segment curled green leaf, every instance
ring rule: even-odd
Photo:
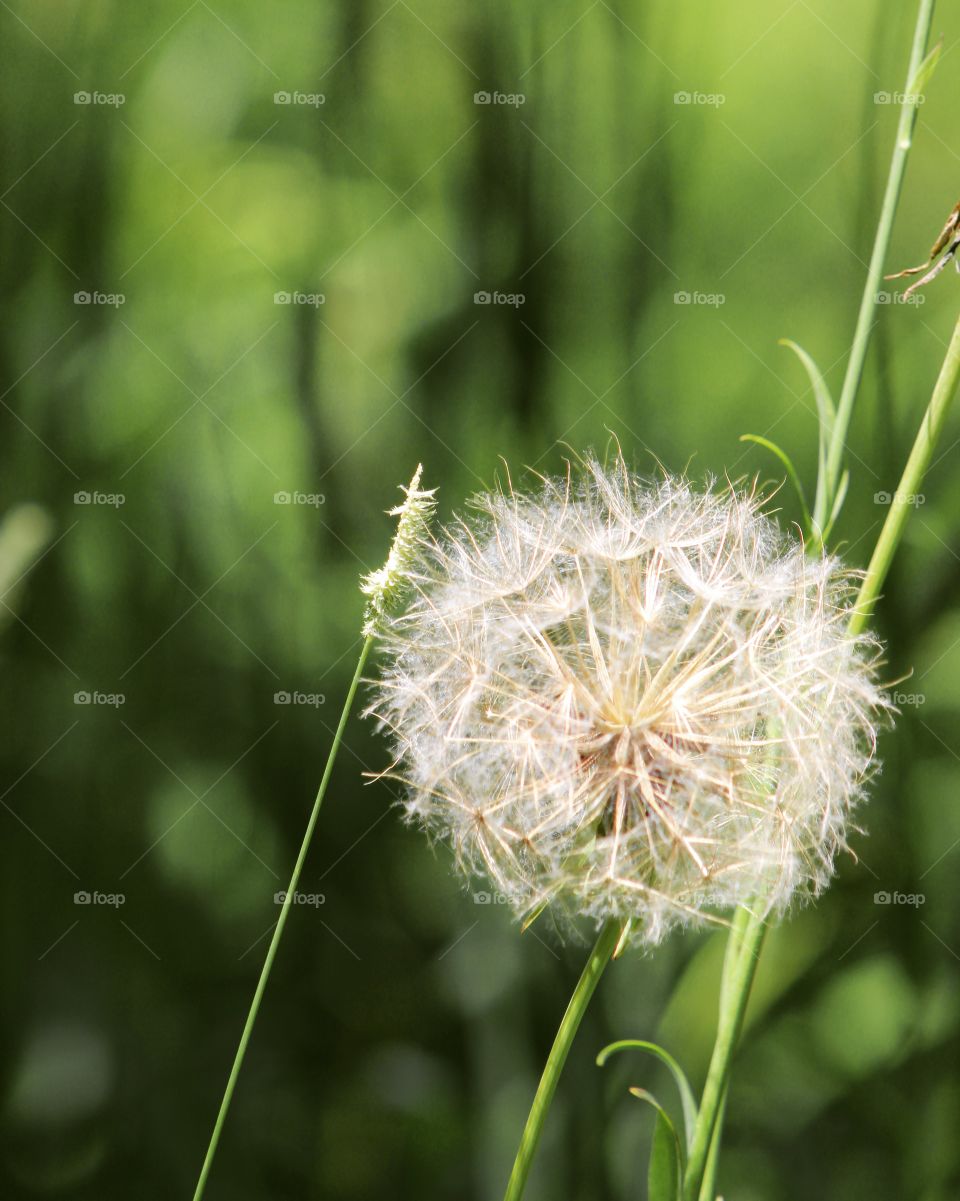
[[[767,449],[779,459],[785,468],[798,496],[801,506],[805,533],[810,534],[814,527],[814,520],[810,513],[801,481],[792,461],[783,449],[770,440],[760,435],[746,434],[740,436],[740,442],[753,442]]]
[[[697,1115],[697,1108],[691,1088],[683,1070],[673,1056],[662,1047],[650,1041],[629,1039],[617,1041],[605,1047],[597,1056],[597,1065],[602,1067],[610,1056],[622,1050],[631,1049],[641,1050],[661,1060],[670,1071],[676,1082],[682,1106],[686,1144],[689,1146]],[[632,1088],[633,1095],[638,1095]]]
[[[828,386],[814,359],[801,346],[789,339],[781,339],[779,344],[791,349],[799,358],[807,373],[816,400],[819,423],[818,452],[818,474],[811,532],[822,539],[821,532],[825,524],[828,510],[832,507],[833,499],[829,494],[829,484],[827,476],[827,463],[828,451],[833,435],[836,416],[836,407]]]

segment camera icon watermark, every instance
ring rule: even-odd
[[[86,690],[74,693],[73,700],[74,705],[91,706],[102,706],[118,708],[125,704],[126,699],[125,694],[119,693],[114,694],[95,691],[91,692]]]
[[[300,491],[277,491],[272,498],[275,505],[292,506],[304,506],[318,508],[325,503],[325,494],[317,493],[307,493]]]
[[[80,890],[73,894],[73,904],[84,906],[104,906],[118,908],[126,903],[125,893],[106,893],[95,891]]]
[[[473,299],[474,305],[491,306],[505,306],[518,308],[525,304],[525,294],[519,293],[506,293],[499,291],[479,291],[474,294]]]
[[[326,297],[324,293],[308,293],[300,291],[279,291],[274,293],[273,298],[274,305],[307,306],[317,308],[325,304]]]
[[[926,297],[922,292],[915,292],[909,295],[905,292],[879,291],[874,298],[878,305],[910,305],[917,306],[925,303]]]
[[[325,704],[325,694],[317,694],[295,691],[291,692],[283,690],[274,693],[273,700],[274,705],[293,706],[306,706],[317,708]]]
[[[95,107],[99,106],[119,108],[126,103],[126,96],[122,93],[108,93],[97,91],[79,91],[73,94],[73,104],[80,106],[90,106]]]
[[[286,904],[289,896],[289,905],[307,906],[317,908],[325,904],[325,894],[296,892],[289,894],[285,891],[279,891],[274,894],[274,903],[278,905]]]
[[[896,891],[881,890],[876,892],[873,899],[875,905],[890,906],[906,906],[918,908],[924,904],[926,899],[924,894],[907,894]]]
[[[877,491],[873,498],[875,504],[884,505],[906,505],[918,508],[925,504],[926,498],[924,494],[914,494],[897,491],[893,493],[885,491]]]
[[[325,104],[326,96],[322,93],[311,93],[299,91],[278,91],[273,94],[274,105],[285,106],[318,108]]]
[[[74,494],[73,501],[74,505],[91,506],[104,506],[118,508],[125,504],[126,499],[125,494],[116,493],[106,493],[98,491],[79,491]]]
[[[500,892],[478,891],[473,894],[473,903],[477,905],[505,905],[510,903],[510,898],[505,894]]]
[[[474,104],[480,106],[502,106],[518,108],[526,103],[526,95],[522,93],[505,93],[498,91],[490,91],[482,90],[474,93],[473,100]]]
[[[97,291],[89,292],[84,290],[73,293],[73,301],[74,305],[91,306],[105,306],[118,308],[127,302],[124,293],[105,293]]]
[[[708,293],[697,291],[678,291],[673,294],[673,303],[679,305],[701,306],[718,308],[724,304],[726,300],[725,294],[719,293]]]
[[[697,106],[718,108],[726,103],[726,96],[722,93],[708,93],[697,91],[683,91],[674,92],[673,101],[675,105]]]
[[[919,106],[925,103],[925,95],[921,93],[879,91],[873,94],[873,101],[875,105],[911,105]]]

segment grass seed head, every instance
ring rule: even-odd
[[[374,635],[381,631],[388,616],[398,608],[409,584],[409,573],[421,541],[427,536],[431,519],[435,509],[435,489],[423,490],[420,485],[423,467],[419,464],[408,487],[400,487],[404,494],[404,502],[388,511],[388,515],[398,517],[397,529],[386,561],[382,567],[366,575],[361,582],[361,591],[368,599],[364,615],[363,632],[366,636]]]

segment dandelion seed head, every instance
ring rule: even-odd
[[[877,723],[887,705],[875,678],[880,648],[873,636],[846,633],[857,577],[832,557],[812,558],[767,515],[755,490],[697,488],[681,477],[643,481],[619,457],[609,469],[591,458],[576,477],[542,480],[532,494],[498,491],[474,498],[471,511],[436,539],[421,541],[407,607],[383,623],[386,663],[371,710],[391,733],[407,816],[452,847],[458,866],[505,895],[521,918],[547,907],[560,916],[631,920],[631,939],[656,944],[675,926],[715,921],[737,904],[761,894],[773,910],[822,891],[831,877],[874,759]]]

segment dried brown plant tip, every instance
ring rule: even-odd
[[[932,281],[955,256],[960,245],[960,201],[950,214],[925,263],[884,277],[887,281],[925,272],[922,278],[904,291],[905,298],[913,294],[916,290]],[[960,261],[957,261],[957,268],[960,272]]]

